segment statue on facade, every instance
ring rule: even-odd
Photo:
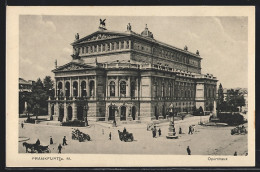
[[[101,18],[100,20],[100,24],[99,28],[106,29],[105,26],[106,28],[105,20],[107,19],[102,20]]]
[[[197,49],[196,54],[199,55],[199,51]]]
[[[79,35],[78,32],[75,36],[75,39],[78,40],[79,39]]]
[[[131,26],[129,22],[127,26],[127,31],[131,31]]]
[[[188,51],[188,48],[185,44],[184,49],[186,51]]]
[[[79,53],[79,49],[75,48],[74,49],[74,53],[71,55],[73,59],[80,59]]]

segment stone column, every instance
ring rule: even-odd
[[[55,88],[54,86],[55,92],[55,98],[57,95],[57,84],[56,79],[55,77],[54,84]]]
[[[101,52],[103,52],[103,44],[101,44]]]
[[[72,105],[72,120],[76,120],[77,118],[77,106],[75,102],[73,102]]]
[[[78,97],[80,97],[80,87],[79,76],[78,78],[78,91],[77,89],[78,93]]]
[[[68,96],[72,97],[72,79],[70,77],[70,95]]]
[[[109,107],[106,107],[105,117],[105,121],[108,121],[109,113]]]
[[[52,103],[48,102],[48,116],[51,117],[51,104]]]
[[[63,104],[64,108],[64,116],[63,121],[67,121],[67,114],[68,116],[67,111],[67,106],[66,102]]]
[[[58,121],[59,111],[59,103],[56,103],[54,106],[54,112],[53,119],[54,121]]]
[[[110,51],[112,51],[112,43],[109,43]]]
[[[131,93],[130,94],[131,90],[131,86],[130,77],[128,77],[128,80],[126,84],[127,84],[126,91],[126,97],[130,97]]]
[[[85,81],[86,81],[86,93],[88,97],[90,95],[89,88],[89,79],[87,77]]]
[[[126,41],[124,41],[124,49],[126,49]]]
[[[115,84],[115,97],[119,97],[119,88],[120,84],[119,86],[119,81],[118,77],[116,77]]]
[[[121,41],[119,41],[119,50],[121,50]]]
[[[65,96],[65,78],[63,78],[62,84],[62,88],[63,96]]]
[[[129,49],[131,49],[131,40],[129,40]]]

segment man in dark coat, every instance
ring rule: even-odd
[[[61,153],[62,146],[60,145],[62,144],[59,144],[58,149],[59,152],[57,153]]]
[[[21,125],[22,129],[24,127],[24,123],[22,121]]]
[[[192,128],[193,127],[189,126],[189,130],[188,134],[192,134]]]
[[[66,137],[65,135],[63,139],[63,145],[62,143],[63,147],[65,145],[67,145],[66,140],[67,142]]]
[[[191,151],[188,145],[187,150],[188,155],[191,155]]]
[[[161,136],[161,131],[160,127],[158,131],[159,137]]]
[[[109,136],[109,140],[111,140],[111,136],[112,136],[110,131]]]
[[[53,144],[53,140],[51,136],[50,139],[50,144]]]
[[[124,126],[123,133],[126,133],[127,132],[125,127]]]
[[[179,134],[182,134],[182,130],[180,126],[179,129]]]

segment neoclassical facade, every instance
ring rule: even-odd
[[[210,74],[201,74],[201,58],[198,50],[195,54],[189,51],[187,46],[181,49],[156,40],[146,26],[143,32],[140,34],[133,32],[129,23],[125,32],[108,31],[104,26],[100,26],[99,30],[87,36],[80,38],[78,34],[75,37],[75,41],[71,44],[73,49],[72,60],[70,63],[57,67],[53,71],[55,75],[55,97],[48,100],[48,104],[49,116],[54,120],[65,121],[78,119],[81,120],[105,121],[114,120],[120,121],[137,120],[151,120],[161,118],[167,118],[169,107],[175,112],[190,112],[194,106],[198,108],[201,106],[204,111],[209,111],[212,107],[216,98],[216,88],[217,78]]]

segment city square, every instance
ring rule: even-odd
[[[72,130],[77,127],[69,127],[39,124],[25,124],[23,129],[19,127],[19,136],[29,138],[26,142],[31,143],[35,143],[38,138],[40,140],[42,145],[48,145],[52,153],[58,153],[58,145],[62,143],[62,138],[66,136],[68,145],[63,146],[61,153],[67,154],[65,153],[87,154],[160,154],[187,155],[186,147],[189,146],[191,150],[191,155],[227,155],[232,156],[236,151],[238,156],[245,156],[248,151],[247,135],[231,135],[230,131],[233,127],[202,126],[197,124],[201,121],[199,120],[207,121],[210,116],[203,116],[202,119],[199,117],[188,117],[183,120],[175,121],[177,133],[180,126],[185,134],[176,134],[180,137],[177,139],[167,139],[169,122],[164,122],[157,125],[162,131],[162,135],[159,137],[157,132],[157,137],[153,139],[151,131],[147,131],[146,124],[141,123],[137,124],[124,124],[113,128],[111,124],[101,123],[90,123],[90,127],[79,127],[79,130],[90,135],[91,141],[80,142],[77,140],[71,140]],[[125,126],[128,132],[133,133],[134,138],[134,142],[124,142],[119,140],[118,130],[122,131]],[[189,125],[195,125],[195,131],[192,135],[188,134],[188,129]],[[25,153],[25,147],[22,146],[22,142],[19,142],[19,153]],[[55,144],[51,145],[49,142],[51,135]],[[110,131],[112,134],[111,140],[109,140],[109,135]],[[247,129],[247,124],[245,124],[245,125]],[[102,132],[104,129],[104,135]]]

